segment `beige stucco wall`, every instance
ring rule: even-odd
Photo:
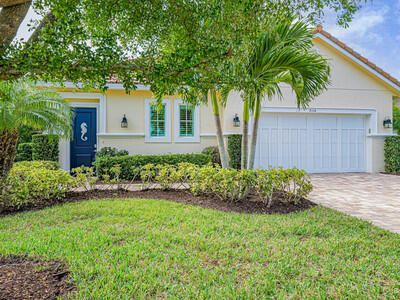
[[[200,130],[200,140],[197,142],[176,142],[174,134],[174,123],[175,107],[174,102],[181,99],[179,96],[168,96],[164,98],[170,101],[170,109],[169,113],[171,126],[171,142],[149,142],[145,141],[145,99],[154,99],[151,91],[132,91],[129,95],[122,90],[110,90],[105,93],[106,99],[106,113],[107,117],[106,126],[106,135],[100,135],[99,140],[100,147],[115,147],[127,150],[132,154],[150,154],[173,153],[183,153],[200,152],[206,147],[217,144],[215,136],[209,136],[215,133],[211,107],[203,104],[200,108],[200,118],[199,122]],[[128,128],[121,128],[120,123],[124,113],[128,120]]]
[[[391,129],[384,129],[382,124],[385,116],[392,117],[392,101],[394,93],[392,88],[357,65],[346,56],[320,40],[316,38],[315,46],[318,51],[328,58],[331,66],[331,82],[328,89],[310,103],[310,107],[317,110],[322,108],[327,109],[367,109],[376,111],[375,132],[374,125],[369,132],[373,134],[367,137],[367,144],[368,170],[374,172],[383,170],[383,137],[378,135],[393,133]],[[210,105],[204,105],[200,106],[200,138],[198,142],[184,143],[176,143],[174,135],[174,101],[180,98],[176,96],[165,97],[171,101],[171,141],[161,143],[145,142],[145,99],[152,99],[151,91],[145,90],[133,91],[128,95],[122,90],[110,90],[105,92],[105,113],[106,117],[105,130],[99,134],[99,147],[109,146],[127,150],[133,154],[185,153],[198,152],[208,146],[216,144],[214,120]],[[224,134],[240,133],[242,129],[233,127],[232,120],[236,112],[242,120],[242,100],[239,92],[232,92],[229,97],[226,109],[222,112],[222,121]],[[295,97],[288,86],[282,86],[283,99],[266,99],[263,104],[264,111],[271,107],[296,108],[296,102]],[[125,113],[129,125],[127,129],[121,129],[120,122]]]
[[[192,153],[201,152],[204,148],[208,146],[212,146],[216,145],[216,137],[201,137],[201,138],[199,143],[177,143],[173,142],[169,143],[146,143],[143,137],[100,137],[100,143],[102,147],[115,147],[120,149],[124,149],[128,150],[130,154],[155,154],[178,153]]]

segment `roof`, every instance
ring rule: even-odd
[[[315,29],[313,33],[322,35],[324,37],[352,56],[354,57],[366,65],[396,86],[398,90],[399,88],[400,90],[400,81],[393,76],[388,73],[374,63],[369,60],[344,43],[326,31],[325,31],[321,25],[318,25],[316,29]]]

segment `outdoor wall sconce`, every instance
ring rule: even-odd
[[[121,122],[121,128],[128,128],[128,121],[125,114],[124,115]]]
[[[236,113],[233,119],[233,126],[236,127],[240,127],[240,120],[238,114]]]
[[[384,129],[385,128],[392,128],[392,119],[391,121],[390,117],[386,117],[383,122]]]

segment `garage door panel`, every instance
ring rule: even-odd
[[[365,171],[365,154],[366,138],[365,121],[364,117],[356,116],[338,116],[316,115],[312,116],[302,115],[280,115],[271,117],[272,122],[265,121],[271,116],[265,114],[261,123],[260,134],[260,143],[258,148],[259,156],[259,166],[264,167],[282,167],[286,168],[295,167],[304,169],[310,172],[360,172]]]
[[[278,122],[277,123],[277,127],[280,128],[284,129],[293,128],[307,128],[307,119],[306,119],[302,116],[292,116],[284,118],[278,117],[277,118]]]

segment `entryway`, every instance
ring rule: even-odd
[[[96,149],[97,145],[97,113],[96,108],[88,107],[74,107],[73,134],[73,138],[70,143],[70,167],[71,169],[82,166],[91,166],[95,158]]]

